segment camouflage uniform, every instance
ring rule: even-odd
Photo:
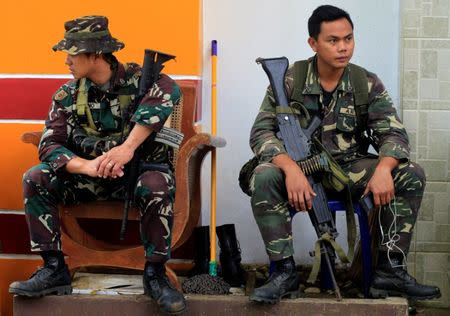
[[[86,86],[88,97],[88,104],[97,132],[94,136],[80,125],[80,118],[77,114],[76,104],[80,80],[72,80],[63,85],[53,96],[51,107],[39,147],[39,156],[41,163],[24,174],[23,181],[25,211],[30,233],[32,251],[61,250],[58,204],[69,204],[123,197],[123,182],[127,175],[119,179],[103,179],[68,173],[65,169],[66,164],[73,158],[78,156],[88,159],[93,159],[120,143],[123,124],[129,125],[120,106],[120,95],[129,95],[132,101],[138,93],[138,84],[142,69],[136,64],[130,63],[126,67],[119,63],[112,76],[109,86],[101,88],[86,78]],[[175,190],[175,181],[173,172],[170,167],[168,172],[146,171],[139,176],[135,190],[135,201],[141,211],[141,223],[140,230],[147,260],[154,262],[165,262],[170,256],[171,233]],[[72,54],[95,51],[106,53],[121,49],[124,45],[106,33],[105,20],[94,16],[67,22],[65,38],[52,48]],[[138,106],[131,118],[131,122],[151,128],[154,133],[159,132],[175,106],[179,103],[181,91],[176,82],[166,75],[161,75],[157,82],[151,87]],[[147,142],[144,148],[145,155],[143,159],[148,162],[170,164],[171,149],[166,145],[155,142]],[[72,43],[70,34],[76,29],[75,35],[81,33],[80,24],[89,32],[101,31],[106,39],[90,41],[89,36],[76,39],[77,47]]]
[[[367,70],[369,101],[367,127],[371,129],[379,152],[379,157],[393,157],[399,160],[400,164],[393,172],[395,191],[395,203],[391,203],[391,209],[396,212],[396,225],[392,225],[394,217],[388,207],[383,207],[381,213],[381,224],[386,242],[389,235],[398,234],[399,238],[395,245],[407,254],[410,244],[412,231],[422,199],[425,183],[425,176],[421,167],[409,160],[409,146],[407,134],[393,106],[392,101],[379,78]],[[283,172],[270,161],[276,156],[286,152],[282,142],[275,136],[279,129],[276,118],[274,98],[269,87],[251,131],[250,144],[259,161],[250,181],[251,201],[253,212],[263,238],[269,258],[273,261],[293,256],[292,229],[292,220],[289,210]],[[332,96],[332,100],[327,107],[322,107],[323,95],[316,68],[316,62],[314,57],[309,60],[307,76],[303,92],[304,99],[303,106],[311,116],[318,115],[322,118],[320,137],[322,144],[326,147],[350,178],[350,189],[355,200],[361,196],[378,162],[378,158],[367,154],[359,139],[354,103],[353,88],[350,81],[349,73],[350,69],[346,67],[343,76]],[[285,79],[285,86],[289,97],[293,90],[293,66],[288,69]],[[293,108],[301,111],[301,106],[295,102],[290,103]],[[380,250],[387,250],[387,245],[381,245]],[[394,247],[392,251],[400,251]]]

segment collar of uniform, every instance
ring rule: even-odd
[[[317,59],[316,55],[308,59],[308,67],[307,76],[302,94],[312,94],[321,95],[322,91],[318,74],[317,67]],[[341,78],[336,88],[337,91],[352,92],[353,90],[350,80],[349,66],[347,65]]]
[[[111,84],[112,82],[111,88],[112,86],[112,91],[117,91],[121,89],[126,83],[126,73],[124,65],[122,63],[118,63],[118,67],[117,68],[113,74]]]
[[[347,65],[341,78],[338,84],[337,89],[337,90],[342,91],[348,93],[352,93],[353,91],[353,89],[350,78],[350,70],[349,65]]]
[[[96,86],[95,83],[88,78],[85,78],[86,91],[90,91],[89,90],[92,86]]]
[[[307,74],[302,94],[306,95],[307,94],[313,94],[320,95],[321,93],[321,89],[318,75],[317,71],[316,60],[316,56],[314,56],[308,59],[308,67]]]

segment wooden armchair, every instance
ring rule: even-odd
[[[176,249],[185,243],[198,223],[201,207],[200,173],[202,163],[206,154],[213,148],[226,146],[225,140],[213,137],[205,133],[197,133],[194,128],[194,121],[198,89],[196,83],[187,81],[179,81],[183,96],[181,103],[171,116],[170,126],[182,132],[185,136],[180,149],[175,152],[174,158],[176,182],[176,193],[174,207],[174,217],[172,243],[172,250]],[[123,201],[99,201],[86,204],[81,204],[73,206],[60,206],[62,248],[67,257],[66,261],[72,273],[77,269],[83,266],[99,266],[118,267],[143,270],[144,264],[144,251],[142,245],[122,246],[105,241],[100,241],[82,228],[79,224],[78,219],[122,219]],[[22,142],[38,145],[42,132],[27,132],[22,135]],[[174,266],[169,262],[166,266],[170,280],[175,286],[180,287],[176,275],[173,271]],[[138,209],[132,208],[129,213],[128,217],[130,221],[138,221],[140,215]]]

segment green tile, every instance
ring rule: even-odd
[[[450,40],[444,40],[422,40],[422,49],[450,49]]]
[[[449,213],[448,211],[446,212],[435,212],[434,215],[434,221],[438,223],[449,224],[450,224],[449,218]],[[449,207],[447,204],[447,208]]]
[[[450,2],[447,0],[433,0],[432,3],[432,12],[431,12],[433,16],[448,16],[450,11]]]
[[[450,82],[440,82],[439,85],[439,98],[442,100],[450,100]]]
[[[448,160],[448,142],[450,138],[450,131],[435,130],[431,130],[429,133],[430,137],[428,159],[443,160]]]
[[[437,160],[419,159],[419,164],[425,169],[425,173],[428,180],[431,181],[446,181],[447,177],[447,161],[441,160]],[[419,150],[420,152],[420,148],[419,146]]]
[[[450,252],[450,242],[432,242],[428,241],[424,242],[418,240],[416,247],[416,251],[421,252],[433,253],[434,252]]]
[[[439,242],[450,242],[450,224],[445,224],[447,225],[436,225],[435,228],[435,240]]]
[[[425,258],[425,266],[426,271],[431,272],[440,272],[447,271],[448,259],[448,255],[445,253],[434,253],[432,254],[428,254]]]
[[[415,39],[404,39],[403,41],[404,45],[403,48],[415,49],[419,48],[419,40]]]
[[[428,153],[428,147],[424,146],[418,146],[418,157],[417,161],[419,161],[429,158],[427,157]],[[421,139],[419,135],[419,145],[420,143],[420,139]]]
[[[437,51],[431,50],[422,50],[421,53],[421,63],[420,67],[421,73],[421,78],[429,78],[433,79],[437,78],[437,62],[438,62],[437,58],[438,54]]]
[[[431,242],[435,240],[435,223],[431,221],[424,221],[419,218],[416,224],[415,232],[417,237],[417,245],[418,245],[423,242]],[[422,212],[422,210],[421,211],[419,215],[419,217]]]
[[[418,95],[417,93],[418,91],[418,75],[417,71],[407,71],[404,73],[403,84],[403,97],[412,99],[416,99]]]
[[[450,187],[448,182],[441,182],[427,181],[426,190],[426,192],[443,193],[449,195],[449,191]]]
[[[401,102],[401,108],[404,110],[417,110],[418,108],[418,104],[417,100],[414,100],[402,98]]]

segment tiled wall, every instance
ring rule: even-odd
[[[401,67],[403,120],[410,136],[412,151],[412,158],[425,168],[428,182],[420,214],[417,223],[414,240],[409,258],[410,268],[419,282],[438,285],[441,289],[442,295],[441,300],[428,302],[427,304],[450,306],[450,163],[450,4],[450,0],[402,0],[402,54]]]

